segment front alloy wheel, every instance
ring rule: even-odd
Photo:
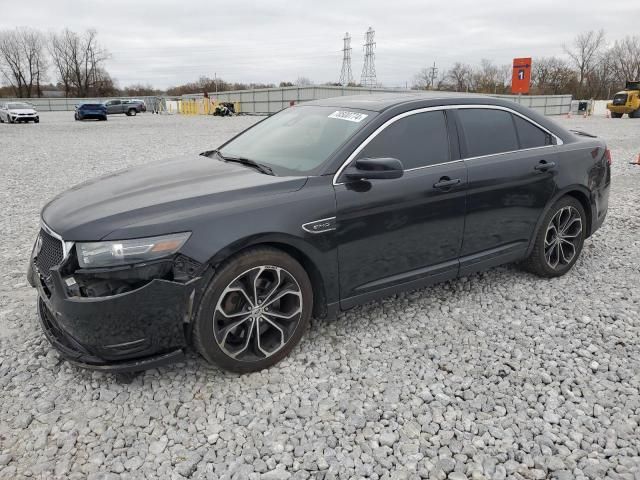
[[[243,372],[260,370],[276,363],[290,352],[300,339],[310,321],[313,299],[311,284],[307,274],[301,265],[294,259],[280,251],[269,248],[256,248],[243,253],[227,261],[218,273],[205,293],[194,325],[193,342],[197,350],[209,361],[229,370]]]
[[[215,339],[220,349],[232,358],[242,361],[257,361],[270,357],[286,345],[296,328],[302,314],[303,302],[300,286],[293,276],[283,268],[265,265],[252,268],[242,273],[227,286],[219,298],[213,316],[213,327]]]

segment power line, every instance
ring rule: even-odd
[[[351,65],[351,37],[347,31],[343,40],[343,60],[339,83],[344,86],[348,85],[353,83],[353,79]]]
[[[360,82],[362,86],[371,87],[375,87],[377,83],[375,65],[375,57],[374,48],[376,44],[374,41],[375,32],[370,26],[365,35],[365,42],[364,47],[365,55],[363,68]]]
[[[435,80],[439,71],[434,60],[433,66],[429,68],[429,72],[430,82],[429,88],[433,89],[435,85]]]

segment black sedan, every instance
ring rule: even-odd
[[[114,371],[140,370],[180,358],[190,344],[208,360],[233,371],[246,372],[266,368],[286,356],[303,336],[312,316],[324,317],[373,299],[465,275],[509,262],[520,262],[528,270],[546,278],[566,274],[578,260],[584,241],[600,227],[606,217],[610,185],[610,155],[603,140],[566,130],[549,119],[509,101],[480,97],[440,98],[402,94],[331,98],[289,108],[260,122],[214,150],[195,156],[150,163],[82,184],[53,199],[41,212],[42,227],[33,249],[29,280],[37,288],[39,316],[46,336],[71,362],[86,367]]]

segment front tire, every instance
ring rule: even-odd
[[[205,292],[196,316],[193,332],[193,343],[198,352],[208,361],[228,370],[241,373],[258,371],[273,365],[289,354],[302,337],[310,322],[313,304],[313,292],[311,283],[305,270],[295,259],[277,249],[261,247],[246,251],[224,262]]]
[[[559,199],[546,214],[540,229],[536,235],[534,247],[529,257],[523,263],[524,268],[540,276],[550,278],[564,275],[571,269],[577,260],[582,250],[586,233],[587,224],[585,211],[581,203],[573,197],[567,196]]]
[[[612,112],[611,113],[611,117],[614,118],[622,118],[623,114],[622,113]]]
[[[135,116],[137,113],[138,112],[134,109],[129,109],[127,113],[128,116]]]

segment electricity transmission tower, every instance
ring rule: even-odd
[[[370,87],[374,87],[377,85],[375,65],[375,59],[374,48],[376,44],[374,43],[375,32],[370,26],[365,35],[365,42],[364,47],[365,55],[363,68],[361,76],[361,82],[362,86]]]
[[[343,49],[343,60],[339,83],[344,86],[346,86],[353,83],[353,79],[351,65],[351,37],[347,31],[343,40],[344,44]]]

